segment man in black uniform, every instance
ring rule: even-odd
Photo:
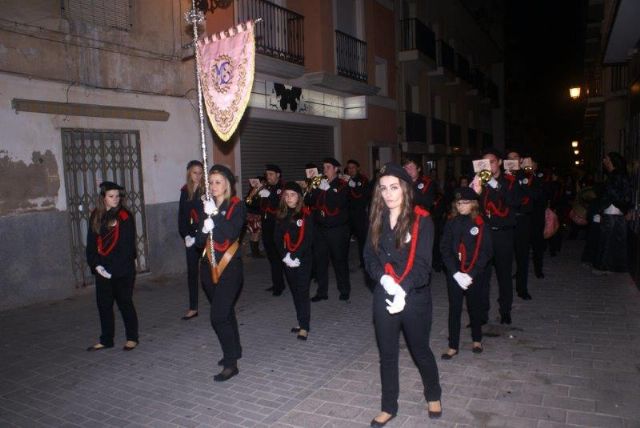
[[[271,291],[274,296],[280,296],[284,290],[285,286],[282,262],[274,240],[276,217],[281,197],[283,185],[281,178],[281,169],[276,165],[268,163],[265,167],[265,175],[266,185],[256,190],[258,197],[251,199],[251,202],[258,200],[260,210],[262,217],[262,235],[263,243],[271,268],[272,286],[266,289],[266,291]]]
[[[351,159],[347,161],[346,173],[350,178],[348,182],[349,192],[349,218],[351,233],[355,236],[358,243],[360,266],[364,267],[363,258],[363,251],[365,243],[368,226],[368,208],[370,201],[368,178],[360,172],[360,164],[355,160]]]
[[[430,177],[422,174],[422,168],[420,162],[416,159],[408,157],[403,162],[403,167],[407,172],[413,181],[414,195],[414,204],[420,206],[428,211],[431,211],[434,203],[437,186]]]
[[[481,207],[484,211],[489,225],[492,231],[493,253],[493,263],[495,267],[499,288],[499,301],[501,320],[501,324],[511,324],[511,309],[513,297],[512,268],[514,253],[513,243],[514,228],[516,224],[515,212],[520,202],[520,192],[519,185],[515,177],[510,174],[503,174],[501,170],[502,156],[500,152],[492,148],[484,150],[483,158],[490,161],[492,175],[490,181],[482,186],[477,175],[473,183],[474,190],[480,195]],[[487,268],[480,279],[483,289],[484,315],[484,322],[488,321],[490,305],[490,291],[491,269]]]
[[[317,225],[313,247],[315,268],[318,285],[317,293],[310,301],[315,302],[328,299],[328,266],[330,258],[333,265],[341,301],[348,301],[350,294],[350,283],[348,263],[348,254],[350,234],[348,221],[349,185],[338,177],[338,169],[341,165],[335,158],[324,158],[323,163],[324,176],[318,187],[310,193],[310,205],[313,211],[315,224]]]

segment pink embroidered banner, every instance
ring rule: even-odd
[[[199,69],[203,94],[208,116],[214,130],[223,141],[228,141],[237,128],[248,104],[253,84],[255,64],[255,45],[253,23],[250,21],[244,24],[240,24],[225,31],[205,38],[197,44],[200,59]]]

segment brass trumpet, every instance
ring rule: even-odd
[[[484,186],[492,179],[493,175],[490,170],[481,170],[478,174],[479,177],[482,185]]]
[[[247,196],[245,200],[246,205],[251,205],[254,199],[258,193],[266,187],[266,185],[261,185],[261,186],[251,190]]]
[[[306,188],[304,193],[304,197],[305,196],[314,190],[318,188],[320,184],[323,179],[326,179],[326,176],[322,175],[317,175],[311,178],[308,178],[305,180],[306,184]]]

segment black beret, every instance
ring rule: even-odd
[[[503,159],[503,153],[498,150],[498,149],[491,147],[487,148],[485,148],[482,152],[482,156],[484,156],[488,154],[492,154],[493,155],[498,159]]]
[[[287,190],[291,190],[296,192],[302,195],[303,193],[302,189],[300,185],[294,181],[290,181],[285,184],[284,188],[285,192]]]
[[[461,187],[454,190],[454,198],[456,201],[461,200],[477,200],[479,199],[479,195],[470,187]]]
[[[216,164],[211,167],[209,171],[209,175],[214,174],[212,173],[217,173],[221,174],[225,176],[229,182],[232,188],[235,184],[235,177],[231,170],[225,166],[221,164]]]
[[[403,167],[397,164],[393,163],[386,163],[380,170],[379,177],[388,176],[394,176],[405,181],[410,184],[413,183],[412,179]]]
[[[359,162],[353,159],[349,159],[347,162],[347,164],[353,164],[357,166],[357,167],[361,167],[360,166]]]
[[[201,161],[197,160],[190,160],[192,161],[188,162],[186,169],[188,170],[193,167],[196,166],[203,168],[203,165]]]
[[[108,181],[104,181],[99,185],[100,189],[100,193],[104,195],[107,191],[114,190],[124,191],[123,190],[125,189],[123,187],[114,182]]]
[[[316,164],[312,163],[308,163],[305,165],[305,169],[316,168],[317,168]]]
[[[280,168],[277,165],[273,164],[266,164],[265,166],[265,170],[268,171],[272,171],[276,173],[281,174],[282,172]]]
[[[336,159],[331,157],[326,157],[328,158],[324,158],[322,162],[324,163],[328,163],[336,167],[341,167],[341,165]]]

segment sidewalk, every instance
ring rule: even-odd
[[[379,410],[380,390],[376,347],[371,319],[371,294],[364,286],[359,270],[352,272],[352,303],[339,302],[334,281],[330,283],[330,300],[312,304],[311,330],[308,342],[299,341],[288,330],[296,324],[290,292],[275,298],[265,291],[269,277],[267,260],[245,260],[245,286],[237,309],[244,355],[239,364],[240,375],[221,385],[212,380],[221,351],[208,321],[208,303],[201,292],[201,315],[188,323],[180,320],[187,307],[187,291],[184,277],[169,277],[154,282],[139,277],[135,297],[140,319],[141,344],[133,353],[120,351],[124,341],[122,324],[116,312],[116,348],[95,353],[83,351],[97,340],[99,327],[93,294],[50,304],[0,312],[0,426],[237,427],[366,427]],[[401,396],[399,414],[388,427],[460,426],[489,427],[552,427],[569,426],[640,427],[640,294],[627,274],[596,277],[581,267],[578,260],[582,242],[569,241],[558,258],[546,259],[545,280],[529,279],[533,301],[514,300],[513,326],[501,326],[497,321],[497,303],[492,309],[492,319],[485,329],[484,354],[472,355],[469,331],[462,331],[461,353],[448,363],[439,359],[447,344],[447,299],[443,274],[435,274],[433,281],[434,313],[431,346],[438,359],[443,389],[443,418],[434,422],[427,418],[420,377],[403,344],[401,356]],[[494,288],[491,302],[498,296]]]

